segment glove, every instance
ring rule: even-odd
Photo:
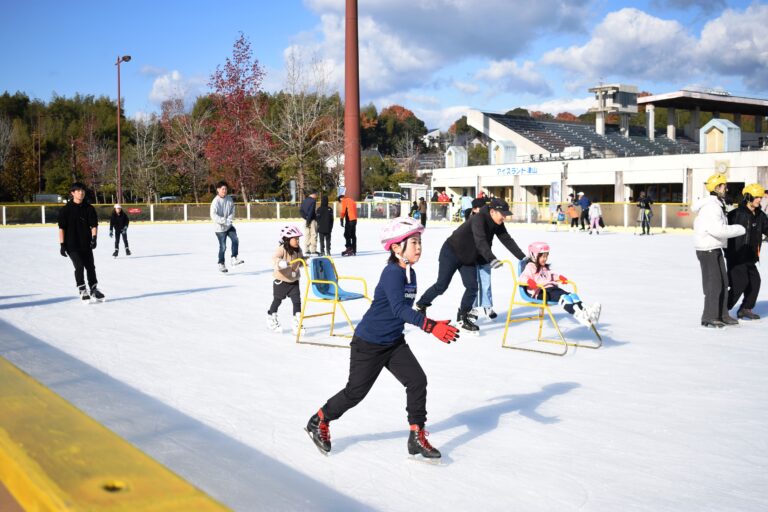
[[[280,260],[278,263],[278,268],[283,269],[285,269],[289,267],[288,262],[284,260]]]
[[[60,243],[60,252],[61,256],[65,257],[69,256],[68,255],[65,244],[64,243]]]
[[[534,279],[530,278],[529,278],[527,282],[528,289],[529,288],[534,290],[537,289],[537,284]]]
[[[558,279],[560,283],[565,284],[567,284],[569,279],[562,275],[560,275]]]
[[[455,327],[450,325],[450,320],[441,320],[437,321],[427,318],[425,318],[422,330],[433,335],[441,341],[448,344],[459,339],[458,329]]]
[[[97,245],[97,236],[94,235],[91,240],[90,245],[91,250],[96,249]]]
[[[113,232],[114,231],[110,230],[109,235],[110,238],[113,238]]]
[[[342,220],[340,220],[340,224],[343,229],[344,226],[344,221]]]
[[[492,269],[497,269],[503,265],[503,264],[500,260],[496,259],[493,259],[490,263],[491,270]]]

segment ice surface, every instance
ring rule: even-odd
[[[765,320],[717,331],[699,327],[703,299],[699,268],[689,234],[656,235],[552,233],[509,224],[511,234],[523,248],[537,239],[550,242],[552,267],[577,282],[582,300],[604,304],[600,328],[606,343],[600,350],[577,349],[560,358],[502,349],[500,345],[511,280],[506,268],[493,273],[497,321],[481,320],[482,335],[446,345],[412,327],[406,331],[408,342],[429,377],[429,440],[444,453],[444,465],[436,467],[408,460],[404,388],[385,370],[365,401],[331,424],[333,450],[328,458],[320,455],[302,429],[311,414],[347,382],[348,351],[296,344],[290,333],[290,304],[286,299],[279,312],[284,334],[269,333],[264,322],[272,294],[270,258],[283,222],[237,223],[243,264],[221,275],[216,266],[217,241],[210,224],[130,226],[131,257],[111,258],[112,246],[102,229],[96,256],[99,284],[108,302],[88,306],[78,303],[70,261],[59,256],[55,227],[0,229],[0,353],[125,438],[234,510],[434,510],[739,511],[768,509],[768,337]],[[359,256],[335,259],[340,273],[365,277],[372,293],[387,256],[376,242],[383,222],[362,220],[359,225]],[[420,294],[435,280],[439,247],[454,228],[429,224],[424,237],[424,254],[416,267]],[[433,318],[454,318],[462,289],[459,277],[429,311]],[[558,310],[560,325],[570,339],[590,340],[589,332]],[[307,320],[308,338],[327,341],[327,318]],[[535,323],[527,322],[509,328],[513,341],[534,340]],[[768,318],[768,292],[762,289],[755,311]],[[348,304],[354,321],[363,314],[364,301]],[[334,255],[344,249],[339,227],[333,233]],[[502,258],[512,258],[497,241],[493,248]]]

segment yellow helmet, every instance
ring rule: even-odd
[[[716,173],[708,178],[705,185],[708,192],[713,192],[719,185],[727,183],[727,179],[725,175],[720,173]]]
[[[750,195],[753,199],[755,198],[762,197],[765,193],[765,189],[761,185],[757,183],[753,183],[744,187],[742,191],[742,195],[745,196]]]

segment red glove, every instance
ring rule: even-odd
[[[566,284],[568,283],[568,279],[564,276],[563,275],[559,275],[558,279],[562,284]]]
[[[535,290],[538,288],[537,284],[534,279],[530,278],[529,278],[527,282],[528,289],[529,288]]]
[[[450,343],[457,340],[459,338],[458,329],[455,327],[450,325],[450,320],[441,320],[437,321],[427,318],[425,318],[422,328],[425,332],[430,333],[444,343]]]

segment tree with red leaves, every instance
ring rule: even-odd
[[[264,180],[262,142],[266,143],[266,136],[255,121],[258,104],[255,100],[260,91],[264,73],[257,60],[252,57],[251,44],[242,33],[234,44],[232,57],[227,59],[223,68],[217,67],[210,80],[209,85],[213,90],[212,98],[215,112],[210,121],[212,131],[205,152],[215,172],[222,178],[228,181],[231,187],[238,189],[244,200],[248,201],[248,190],[255,188]]]

